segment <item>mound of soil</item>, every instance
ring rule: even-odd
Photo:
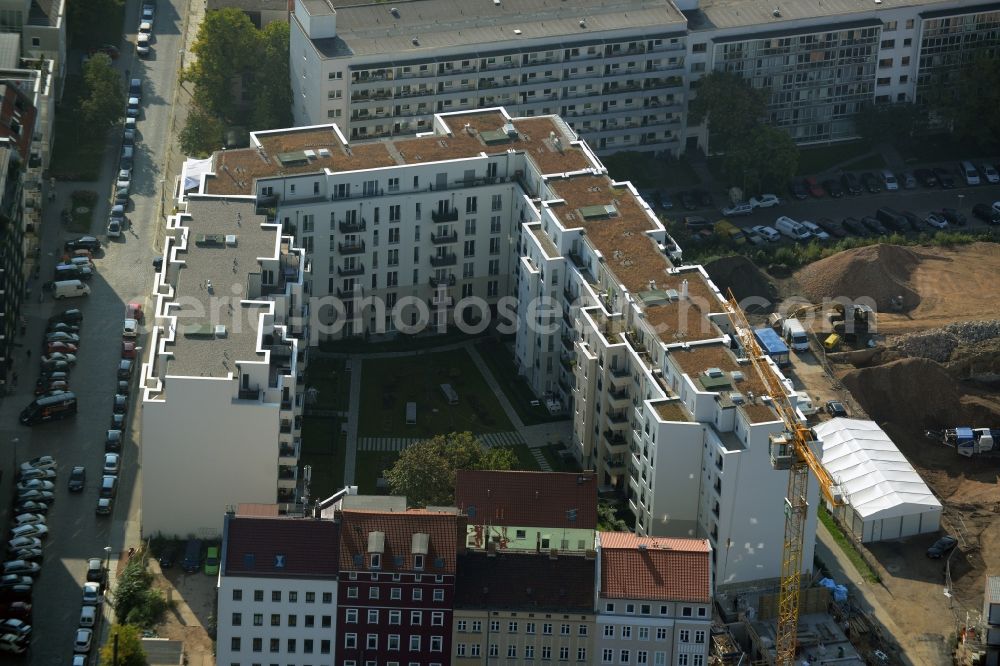
[[[805,295],[817,303],[826,298],[846,297],[851,299],[872,298],[879,310],[890,310],[892,298],[902,296],[902,311],[912,310],[920,303],[920,296],[909,284],[910,276],[923,259],[923,255],[905,247],[887,244],[880,244],[844,251],[806,266],[796,273],[796,277]]]
[[[877,366],[850,371],[842,377],[842,382],[870,416],[880,424],[889,423],[919,430],[949,428],[958,425],[956,419],[961,420],[961,396],[955,381],[943,366],[936,362],[922,358],[907,358]]]
[[[754,263],[741,254],[717,259],[703,266],[716,286],[725,294],[731,288],[738,301],[746,302],[745,310],[753,312],[769,312],[777,302],[777,290],[764,273],[759,270]]]

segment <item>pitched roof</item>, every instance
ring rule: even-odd
[[[424,572],[438,574],[454,574],[456,570],[456,554],[464,535],[465,525],[463,517],[453,514],[421,510],[412,510],[404,512],[389,512],[344,510],[342,514],[341,530],[340,571],[366,570],[370,541],[382,540],[381,572],[413,571],[414,535],[419,534],[427,535]],[[382,533],[383,538],[371,537],[371,533]]]
[[[223,546],[224,576],[278,577],[287,578],[321,578],[336,577],[338,573],[339,526],[335,521],[284,517],[246,517],[227,515]]]
[[[456,505],[466,513],[470,523],[477,524],[563,528],[597,529],[597,476],[592,472],[572,473],[512,471],[487,471],[459,470],[456,479]]]
[[[608,598],[684,601],[707,603],[711,601],[710,546],[706,539],[695,539],[639,537],[626,532],[600,532],[601,546],[601,597]]]
[[[594,612],[595,560],[580,557],[563,557],[552,559],[546,555],[503,553],[492,557],[484,553],[470,551],[459,558],[455,595],[455,606],[467,608],[489,608],[509,610],[522,609],[555,609],[568,612]]]

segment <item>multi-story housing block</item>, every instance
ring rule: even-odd
[[[206,0],[206,11],[213,11],[228,8],[237,8],[244,12],[257,29],[261,29],[271,23],[277,21],[287,21],[290,14],[290,5],[289,0]]]
[[[311,664],[318,666],[334,666],[337,630],[337,604],[340,523],[331,520],[279,517],[276,505],[270,505],[271,512],[262,511],[260,506],[227,514],[224,523],[218,587],[216,663],[231,666],[249,666],[254,663]]]
[[[525,0],[511,0],[476,7],[447,0],[436,0],[415,4],[353,3],[340,0],[297,0],[290,22],[295,123],[303,126],[336,121],[352,139],[431,131],[434,114],[503,106],[522,116],[560,115],[597,150],[635,148],[676,151],[685,99],[685,18],[671,2],[631,0],[611,6],[598,0],[574,0],[553,6]]]
[[[66,26],[66,0],[0,0],[0,33],[14,33],[20,36],[20,55],[26,59],[51,61],[55,77],[57,90],[61,91],[66,74],[67,37]]]
[[[143,533],[218,535],[222,526],[217,522],[228,506],[241,502],[262,503],[294,500],[297,483],[302,397],[298,386],[306,359],[300,339],[305,337],[303,287],[305,255],[281,229],[255,213],[255,200],[191,195],[179,202],[183,211],[168,220],[163,266],[154,281],[155,315],[141,377],[142,401]],[[182,478],[187,491],[176,492]]]
[[[594,557],[569,557],[507,551],[488,553],[470,551],[459,557],[451,657],[453,666],[471,666],[475,664],[530,664],[552,662],[595,664],[593,645],[595,630],[594,594],[597,576]]]
[[[456,510],[388,512],[344,509],[341,515],[340,584],[337,615],[338,632],[337,663],[346,666],[396,662],[424,666],[442,665],[449,662],[457,555],[463,550],[464,519]]]
[[[705,666],[709,654],[713,588],[710,545],[706,539],[685,539],[638,537],[628,533],[600,532],[598,557],[599,583],[596,593],[597,620],[593,664],[672,666]]]
[[[454,492],[456,505],[467,516],[466,548],[480,551],[510,551],[534,553],[571,554],[583,555],[594,550],[597,521],[597,478],[593,472],[572,473],[510,471],[458,470]]]

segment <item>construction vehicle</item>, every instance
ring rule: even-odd
[[[1000,429],[961,427],[939,431],[927,431],[926,435],[931,438],[938,439],[945,445],[955,449],[959,455],[967,457],[986,454],[1000,455]]]
[[[797,419],[796,412],[780,378],[767,362],[765,353],[757,343],[750,325],[731,290],[728,291],[727,314],[734,333],[767,391],[772,405],[784,424],[785,431],[771,434],[769,443],[772,466],[776,469],[789,469],[788,486],[784,503],[785,529],[783,544],[779,599],[779,613],[775,646],[777,666],[794,666],[796,650],[803,551],[808,510],[807,491],[810,470],[816,476],[822,495],[833,508],[845,504],[842,492],[810,448],[817,438],[812,430]]]
[[[864,344],[870,336],[876,332],[877,327],[875,311],[869,306],[852,303],[846,305],[841,303],[834,303],[830,317],[833,332],[838,334],[847,342],[853,344],[859,343]]]

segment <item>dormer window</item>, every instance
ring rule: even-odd
[[[414,570],[418,571],[422,571],[424,568],[424,554],[415,554],[414,557],[413,566]]]
[[[377,570],[381,568],[381,553],[371,553],[369,561],[369,568],[373,570]]]

